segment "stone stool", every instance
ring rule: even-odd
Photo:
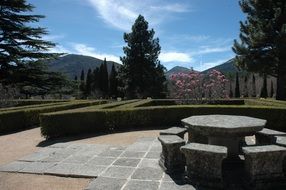
[[[176,127],[173,127],[169,128],[165,130],[160,131],[160,135],[176,135],[182,138],[183,140],[184,138],[184,134],[185,134],[187,130],[186,128]]]
[[[181,138],[175,135],[162,135],[158,137],[158,139],[162,145],[162,152],[160,156],[159,164],[163,169],[165,172],[170,174],[175,173],[183,173],[185,170],[185,158],[183,154],[181,153],[180,148],[181,146],[185,145],[185,141]]]
[[[258,146],[246,147],[242,148],[243,152],[245,156],[245,166],[244,170],[246,174],[246,183],[249,189],[274,189],[281,188],[286,189],[286,184],[285,175],[283,172],[283,164],[286,154],[286,148],[281,146],[273,145],[267,145],[263,146]]]
[[[227,148],[223,146],[209,145],[207,144],[191,143],[181,147],[181,150],[184,154],[186,159],[187,169],[187,175],[192,181],[195,185],[200,186],[204,186],[212,188],[223,188],[222,173],[222,164],[223,160],[227,157]]]
[[[263,130],[259,131],[255,134],[256,140],[256,144],[259,145],[275,144],[275,136],[286,136],[286,133],[282,132],[269,129],[265,128]]]

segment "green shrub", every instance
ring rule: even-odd
[[[4,133],[27,128],[35,125],[39,124],[40,120],[39,119],[39,115],[42,113],[54,112],[62,110],[73,109],[74,109],[87,106],[96,105],[105,103],[108,101],[75,101],[64,104],[54,105],[49,105],[42,107],[36,107],[25,109],[14,110],[4,111],[0,112],[0,133]]]
[[[41,134],[47,138],[76,134],[91,132],[96,132],[110,130],[122,130],[130,128],[135,129],[137,128],[159,126],[170,126],[180,124],[181,119],[194,115],[218,114],[237,115],[241,115],[255,117],[268,120],[266,127],[282,131],[286,131],[286,108],[249,106],[219,105],[201,105],[185,106],[181,105],[179,106],[162,106],[146,107],[123,109],[118,109],[92,110],[90,109],[78,111],[77,110],[66,112],[47,113],[41,115]]]
[[[44,104],[55,103],[68,102],[72,100],[65,100],[49,99],[42,99],[44,100],[40,99],[16,99],[12,100],[5,100],[5,104],[8,105],[12,105],[8,107],[12,107],[25,106],[33,105]],[[0,105],[2,105],[1,102]]]
[[[278,107],[286,107],[286,102],[284,101],[279,101],[271,99],[245,99],[245,104],[248,105],[254,105],[263,106]]]
[[[10,107],[4,108],[0,108],[0,112],[5,111],[5,112],[7,111],[18,110],[25,109],[36,108],[48,106],[52,106],[57,105],[65,104],[68,102],[60,102],[56,103],[51,103],[41,104],[37,104],[22,106]]]

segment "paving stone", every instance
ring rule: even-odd
[[[142,152],[130,151],[125,151],[121,156],[121,157],[134,158],[143,158],[146,152]]]
[[[52,145],[51,145],[48,147],[55,148],[66,148],[72,144],[68,143],[57,143]]]
[[[73,168],[71,173],[73,176],[80,177],[95,177],[99,176],[99,174],[103,172],[107,167],[108,166],[100,166],[92,165],[84,164],[86,165],[81,165],[74,168]]]
[[[142,159],[142,160],[138,166],[139,168],[148,167],[156,168],[160,168],[158,161],[159,163],[159,159]]]
[[[131,177],[132,179],[149,180],[160,180],[162,178],[163,172],[161,169],[145,167],[146,168],[137,168]]]
[[[108,150],[114,150],[123,151],[128,147],[124,146],[110,146],[109,145]]]
[[[148,152],[146,156],[144,157],[146,158],[157,159],[161,158],[160,157],[161,152]]]
[[[42,152],[37,152],[33,153],[24,157],[20,158],[19,161],[24,161],[31,162],[40,161],[48,157],[49,155],[48,153]]]
[[[124,167],[113,166],[109,167],[106,171],[101,174],[100,175],[100,176],[105,177],[109,177],[122,179],[126,179],[132,174],[135,169],[136,168]]]
[[[105,178],[107,177],[98,177],[90,183],[86,190],[120,190],[125,183],[126,181],[126,179],[107,178]]]
[[[98,155],[107,150],[109,146],[105,145],[88,145],[88,146],[75,153],[75,155],[81,155],[90,156],[94,156]]]
[[[162,152],[162,145],[159,143],[153,143],[151,148],[150,151],[151,152]]]
[[[152,142],[148,143],[144,142],[137,142],[133,144],[128,147],[127,147],[126,151],[137,151],[139,152],[148,151],[150,146],[151,146]]]
[[[135,180],[131,180],[129,181],[128,181],[126,185],[123,189],[124,190],[157,190],[159,186],[159,182],[149,181],[143,181]]]
[[[119,158],[112,164],[118,166],[123,166],[136,167],[140,161],[140,159],[124,158]]]
[[[108,150],[106,151],[105,151],[99,154],[98,156],[105,157],[117,157],[121,155],[123,151],[119,150]]]
[[[192,185],[186,184],[177,184],[174,182],[162,182],[160,186],[159,190],[196,190]]]
[[[108,166],[112,164],[115,160],[117,158],[111,157],[95,157],[86,163],[89,165],[99,165]]]
[[[62,161],[71,155],[72,154],[59,153],[55,152],[57,153],[54,153],[43,159],[41,160],[44,162],[58,162]]]
[[[47,174],[51,174],[63,176],[72,176],[74,172],[72,171],[79,167],[83,165],[82,164],[66,163],[61,163],[59,164],[58,164],[48,169],[43,173]]]
[[[164,173],[162,180],[162,181],[169,182],[173,182],[175,181],[177,183],[186,183],[186,177],[184,173],[182,174],[175,174],[169,175],[171,174]]]
[[[92,156],[78,155],[72,155],[70,156],[64,160],[62,161],[65,163],[77,163],[82,164],[87,162],[92,159]]]
[[[143,138],[139,138],[136,142],[152,142],[157,138],[153,137],[141,137]]]
[[[7,172],[17,172],[21,170],[25,167],[29,165],[30,164],[32,163],[30,162],[24,162],[18,161],[14,161],[14,162],[4,165],[0,166],[0,171]]]
[[[31,162],[31,163],[27,165],[22,169],[18,172],[29,173],[37,173],[41,174],[49,168],[54,166],[55,164],[55,163],[39,162]]]

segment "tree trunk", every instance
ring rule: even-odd
[[[286,70],[284,65],[282,64],[286,64],[284,60],[286,59],[283,60],[282,59],[278,65],[278,70],[277,83],[276,100],[286,100]]]

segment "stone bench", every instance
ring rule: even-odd
[[[227,157],[227,148],[223,146],[209,145],[207,144],[191,143],[181,147],[181,150],[184,154],[186,159],[187,171],[188,178],[189,177],[195,185],[201,186],[205,186],[215,188],[222,188],[223,184],[222,175],[222,164],[223,160]]]
[[[265,128],[263,130],[259,131],[255,134],[256,140],[256,144],[259,145],[275,144],[275,140],[276,140],[275,136],[286,136],[286,133],[282,132],[269,129]]]
[[[185,158],[181,151],[180,152],[180,147],[185,145],[185,141],[181,138],[175,135],[162,135],[158,137],[158,139],[161,143],[162,147],[162,152],[160,156],[159,164],[165,172],[170,174],[175,173],[183,173],[185,170]]]
[[[275,144],[281,146],[286,147],[286,136],[275,136]]]
[[[183,140],[184,138],[184,136],[187,131],[187,130],[186,128],[176,127],[171,127],[171,128],[164,130],[160,131],[160,135],[176,135],[182,138]]]
[[[283,171],[283,167],[286,154],[286,148],[280,146],[274,145],[267,145],[263,146],[243,147],[243,151],[245,158],[245,164],[244,169],[246,176],[245,182],[248,184],[246,185],[252,188],[250,189],[275,189],[279,188],[283,186],[285,189],[285,175]]]

